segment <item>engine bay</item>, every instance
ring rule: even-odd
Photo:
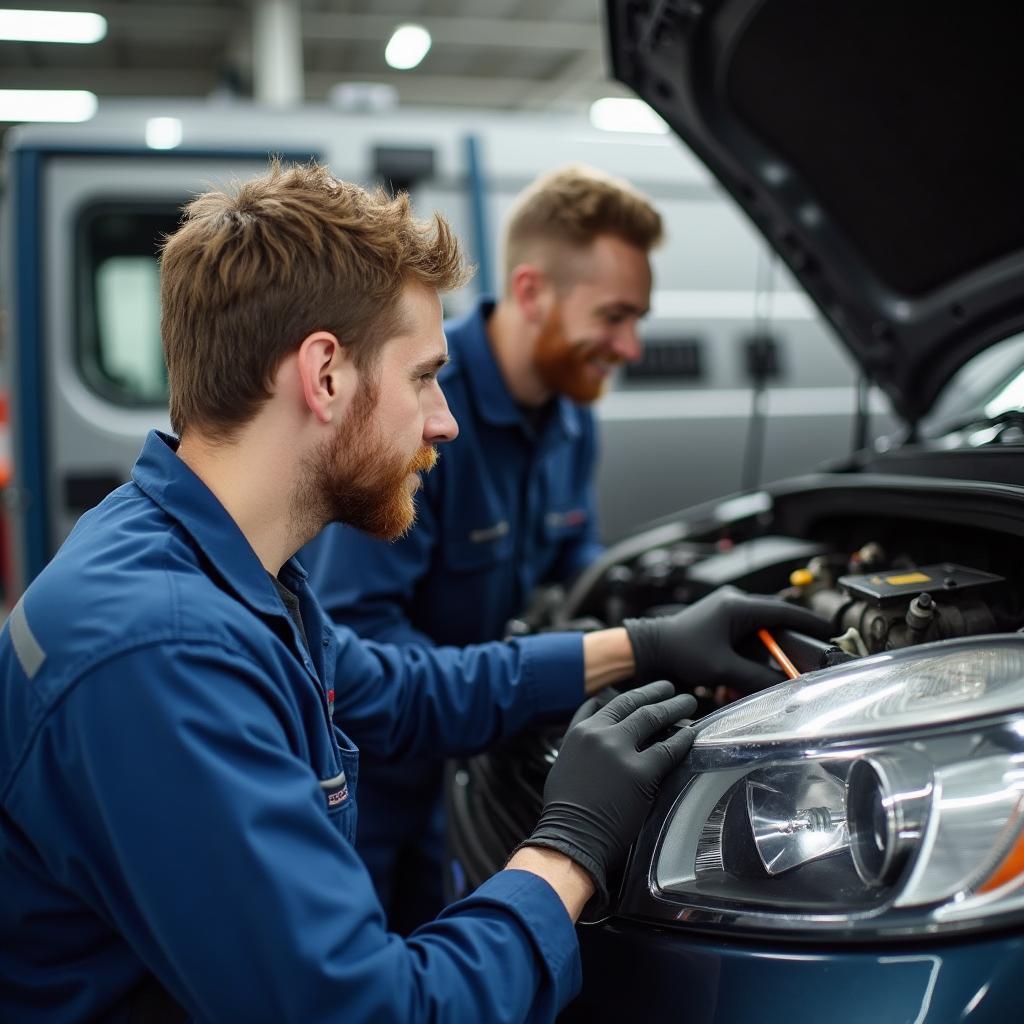
[[[1019,490],[1003,485],[824,474],[799,479],[773,489],[702,506],[656,524],[614,546],[567,592],[555,587],[539,590],[522,616],[509,625],[510,636],[562,629],[591,630],[620,625],[624,618],[672,613],[725,585],[776,597],[812,610],[832,623],[831,643],[781,631],[774,639],[799,674],[877,654],[972,636],[1015,632],[1024,627],[1024,518]],[[559,749],[564,723],[528,732],[492,752],[452,764],[447,785],[449,846],[464,876],[451,880],[451,896],[485,879],[529,831],[540,808],[544,779]],[[700,718],[746,695],[722,686],[711,689],[694,680]],[[779,662],[755,636],[743,652],[781,669]]]
[[[539,595],[510,631],[519,635],[540,630],[574,628],[586,630],[620,625],[625,618],[669,614],[724,586],[733,586],[748,592],[772,595],[815,612],[833,625],[831,645],[791,635],[780,638],[781,647],[802,674],[847,660],[942,640],[1017,630],[1024,626],[1024,604],[1021,600],[1022,537],[964,524],[953,503],[932,505],[929,515],[909,518],[905,507],[886,514],[883,498],[857,486],[850,489],[848,510],[838,515],[827,501],[818,514],[804,507],[799,536],[776,529],[786,524],[796,496],[735,499],[711,510],[715,524],[701,523],[701,515],[656,526],[610,550],[605,559],[567,594],[556,589]],[[740,695],[731,691],[709,692],[695,680],[694,690],[704,714]],[[768,653],[753,642],[746,654],[766,658]],[[804,504],[814,504],[819,495],[804,493]]]
[[[941,640],[1016,630],[1024,621],[1006,576],[950,561],[924,564],[902,547],[891,553],[884,544],[872,540],[850,552],[770,534],[735,543],[725,536],[711,543],[681,542],[672,546],[652,548],[629,562],[610,567],[584,606],[585,617],[560,624],[592,628],[619,625],[626,617],[660,615],[678,610],[722,586],[734,586],[750,592],[770,594],[813,611],[833,624],[833,643],[827,644],[789,633],[779,637],[779,645],[800,673],[826,668],[846,660]],[[698,683],[693,687],[705,713],[740,694],[729,691],[710,692]]]

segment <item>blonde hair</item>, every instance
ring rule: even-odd
[[[414,220],[407,194],[395,197],[335,179],[326,168],[315,163],[285,167],[275,160],[265,175],[221,191],[203,193],[185,207],[182,226],[165,240],[161,256],[161,329],[169,380],[171,424],[179,436],[189,428],[214,429],[226,438],[251,419],[270,396],[270,384],[281,361],[310,334],[322,329],[338,336],[362,371],[373,364],[382,341],[401,330],[400,296],[409,280],[443,291],[459,287],[468,277],[458,241],[440,214],[428,222]]]
[[[662,240],[663,232],[662,218],[647,198],[623,180],[582,165],[569,165],[540,177],[517,197],[506,225],[504,243],[504,270],[506,282],[517,265],[530,261],[540,262],[548,273],[557,276],[564,250],[586,250],[600,235],[614,236],[647,253]]]

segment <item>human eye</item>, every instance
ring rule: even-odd
[[[612,309],[603,311],[601,318],[606,325],[611,326],[617,326],[626,321],[629,315],[625,310],[614,308]]]

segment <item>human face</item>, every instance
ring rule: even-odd
[[[607,390],[613,370],[620,364],[637,360],[643,352],[637,325],[649,308],[652,278],[647,253],[613,236],[599,236],[587,251],[570,262],[572,277],[558,293],[537,341],[533,357],[535,370],[548,390],[584,404],[591,403]]]
[[[442,327],[440,302],[435,292],[418,285],[408,285],[402,297],[406,324],[403,333],[383,343],[377,364],[359,380],[361,388],[348,414],[332,436],[314,455],[307,477],[306,499],[320,504],[321,522],[342,521],[383,539],[395,539],[408,531],[415,519],[414,495],[421,482],[420,473],[431,470],[439,457],[435,445],[453,440],[459,432],[436,378],[447,359],[447,346]]]

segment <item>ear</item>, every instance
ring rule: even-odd
[[[547,320],[555,297],[553,286],[544,273],[535,263],[523,263],[516,266],[510,274],[508,293],[515,302],[528,322],[541,323]]]
[[[319,422],[326,424],[334,420],[347,402],[354,387],[354,379],[357,375],[348,350],[339,341],[335,335],[325,331],[318,331],[304,339],[297,352],[297,366],[303,399],[307,408]]]

